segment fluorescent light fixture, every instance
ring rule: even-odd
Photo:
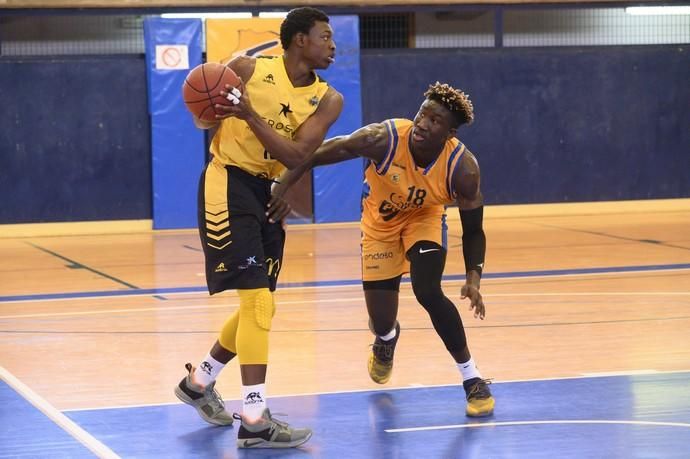
[[[222,19],[244,19],[253,17],[251,12],[220,13],[216,13],[192,12],[189,13],[164,13],[160,15],[162,18],[175,19]]]
[[[690,6],[642,6],[640,7],[627,7],[625,10],[627,14],[636,15],[690,15]]]
[[[259,15],[260,18],[278,18],[282,19],[286,17],[288,13],[287,11],[276,11],[274,12],[260,12]]]

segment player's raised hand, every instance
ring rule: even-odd
[[[484,320],[485,316],[485,307],[482,296],[477,287],[473,285],[469,284],[464,284],[461,289],[461,299],[470,298],[470,304],[469,311],[474,310],[474,317],[479,319]]]

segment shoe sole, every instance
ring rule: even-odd
[[[197,406],[192,399],[187,396],[178,386],[176,386],[174,392],[178,399],[184,403],[191,406],[196,409],[201,418],[208,423],[213,425],[222,426],[232,426],[233,420],[231,419],[229,423],[224,422],[216,420],[207,416],[200,407]]]
[[[469,407],[466,408],[466,416],[471,417],[485,417],[493,415],[494,409],[494,404],[492,403],[489,408],[485,411],[474,411],[474,412],[469,410]]]
[[[286,443],[284,442],[272,442],[260,439],[256,440],[247,439],[243,440],[237,439],[237,447],[244,449],[277,449],[294,448],[300,446],[308,441],[312,435],[311,431],[305,438]]]
[[[485,412],[475,413],[471,413],[466,411],[466,416],[475,418],[478,417],[487,417],[493,415],[493,408],[492,410]]]

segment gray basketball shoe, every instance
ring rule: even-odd
[[[240,448],[291,448],[299,446],[309,440],[312,435],[312,431],[307,428],[292,428],[287,423],[273,418],[267,407],[263,412],[260,420],[253,424],[246,423],[239,414],[233,414],[234,418],[242,421],[238,433],[237,446]]]
[[[222,426],[231,426],[233,422],[233,416],[225,410],[224,403],[219,393],[214,389],[215,385],[215,381],[205,387],[193,382],[192,377],[194,369],[190,363],[185,364],[188,374],[175,388],[175,395],[183,402],[194,407],[205,421],[212,424]]]

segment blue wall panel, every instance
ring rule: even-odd
[[[381,52],[364,51],[361,62],[364,124],[395,116],[414,116],[428,82],[448,81],[468,91],[475,104],[477,122],[460,129],[460,136],[479,157],[483,173],[483,189],[490,204],[690,197],[690,84],[687,49],[673,46],[464,50],[400,50]],[[138,219],[152,218],[151,151],[147,110],[146,63],[140,56],[80,57],[53,59],[3,59],[0,63],[0,197],[0,223],[22,223]],[[185,183],[169,180],[168,209],[172,226],[194,227],[197,179],[204,160],[203,132],[194,128],[179,99],[181,80],[171,83],[169,103],[179,105],[169,120],[167,108],[150,112],[156,123],[171,140],[170,158],[159,155],[153,159],[163,167],[153,172],[185,173]],[[315,186],[318,221],[330,221],[324,216],[345,202],[358,202],[346,219],[357,219],[362,164],[355,161],[316,169]],[[328,135],[342,134],[358,127],[358,96],[346,96],[343,118],[348,125],[334,128]],[[339,42],[338,61],[355,55]],[[335,76],[325,75],[341,93],[350,82],[336,82]],[[347,180],[337,188],[328,188],[331,181]],[[176,217],[184,212],[184,222]]]
[[[150,101],[153,181],[153,228],[158,229],[192,228],[197,226],[197,191],[200,172],[203,168],[205,160],[204,132],[195,127],[182,99],[181,89],[189,70],[156,70],[156,45],[187,45],[189,52],[189,67],[193,68],[201,63],[202,52],[201,39],[202,25],[200,20],[148,18],[145,22],[145,30],[148,81]]]
[[[150,189],[149,125],[146,108],[146,86],[144,60],[139,57],[81,57],[70,59],[3,59],[0,63],[0,168],[0,224],[135,219],[145,219],[151,216]]]
[[[459,136],[478,157],[482,171],[482,187],[488,203],[499,204],[690,197],[690,143],[690,58],[687,48],[668,46],[463,50],[403,50],[392,52],[368,52],[362,55],[362,75],[365,124],[394,116],[414,117],[427,85],[438,80],[449,83],[468,92],[475,106],[476,122],[460,128]]]
[[[327,70],[319,73],[337,90],[344,96],[344,104],[342,114],[329,131],[327,137],[347,134],[361,127],[362,117],[359,41],[359,20],[357,16],[332,16],[331,20],[336,44],[336,63]],[[361,188],[363,177],[363,162],[359,158],[339,164],[316,168],[313,173],[314,219],[316,223],[354,221],[359,220],[360,212]]]

